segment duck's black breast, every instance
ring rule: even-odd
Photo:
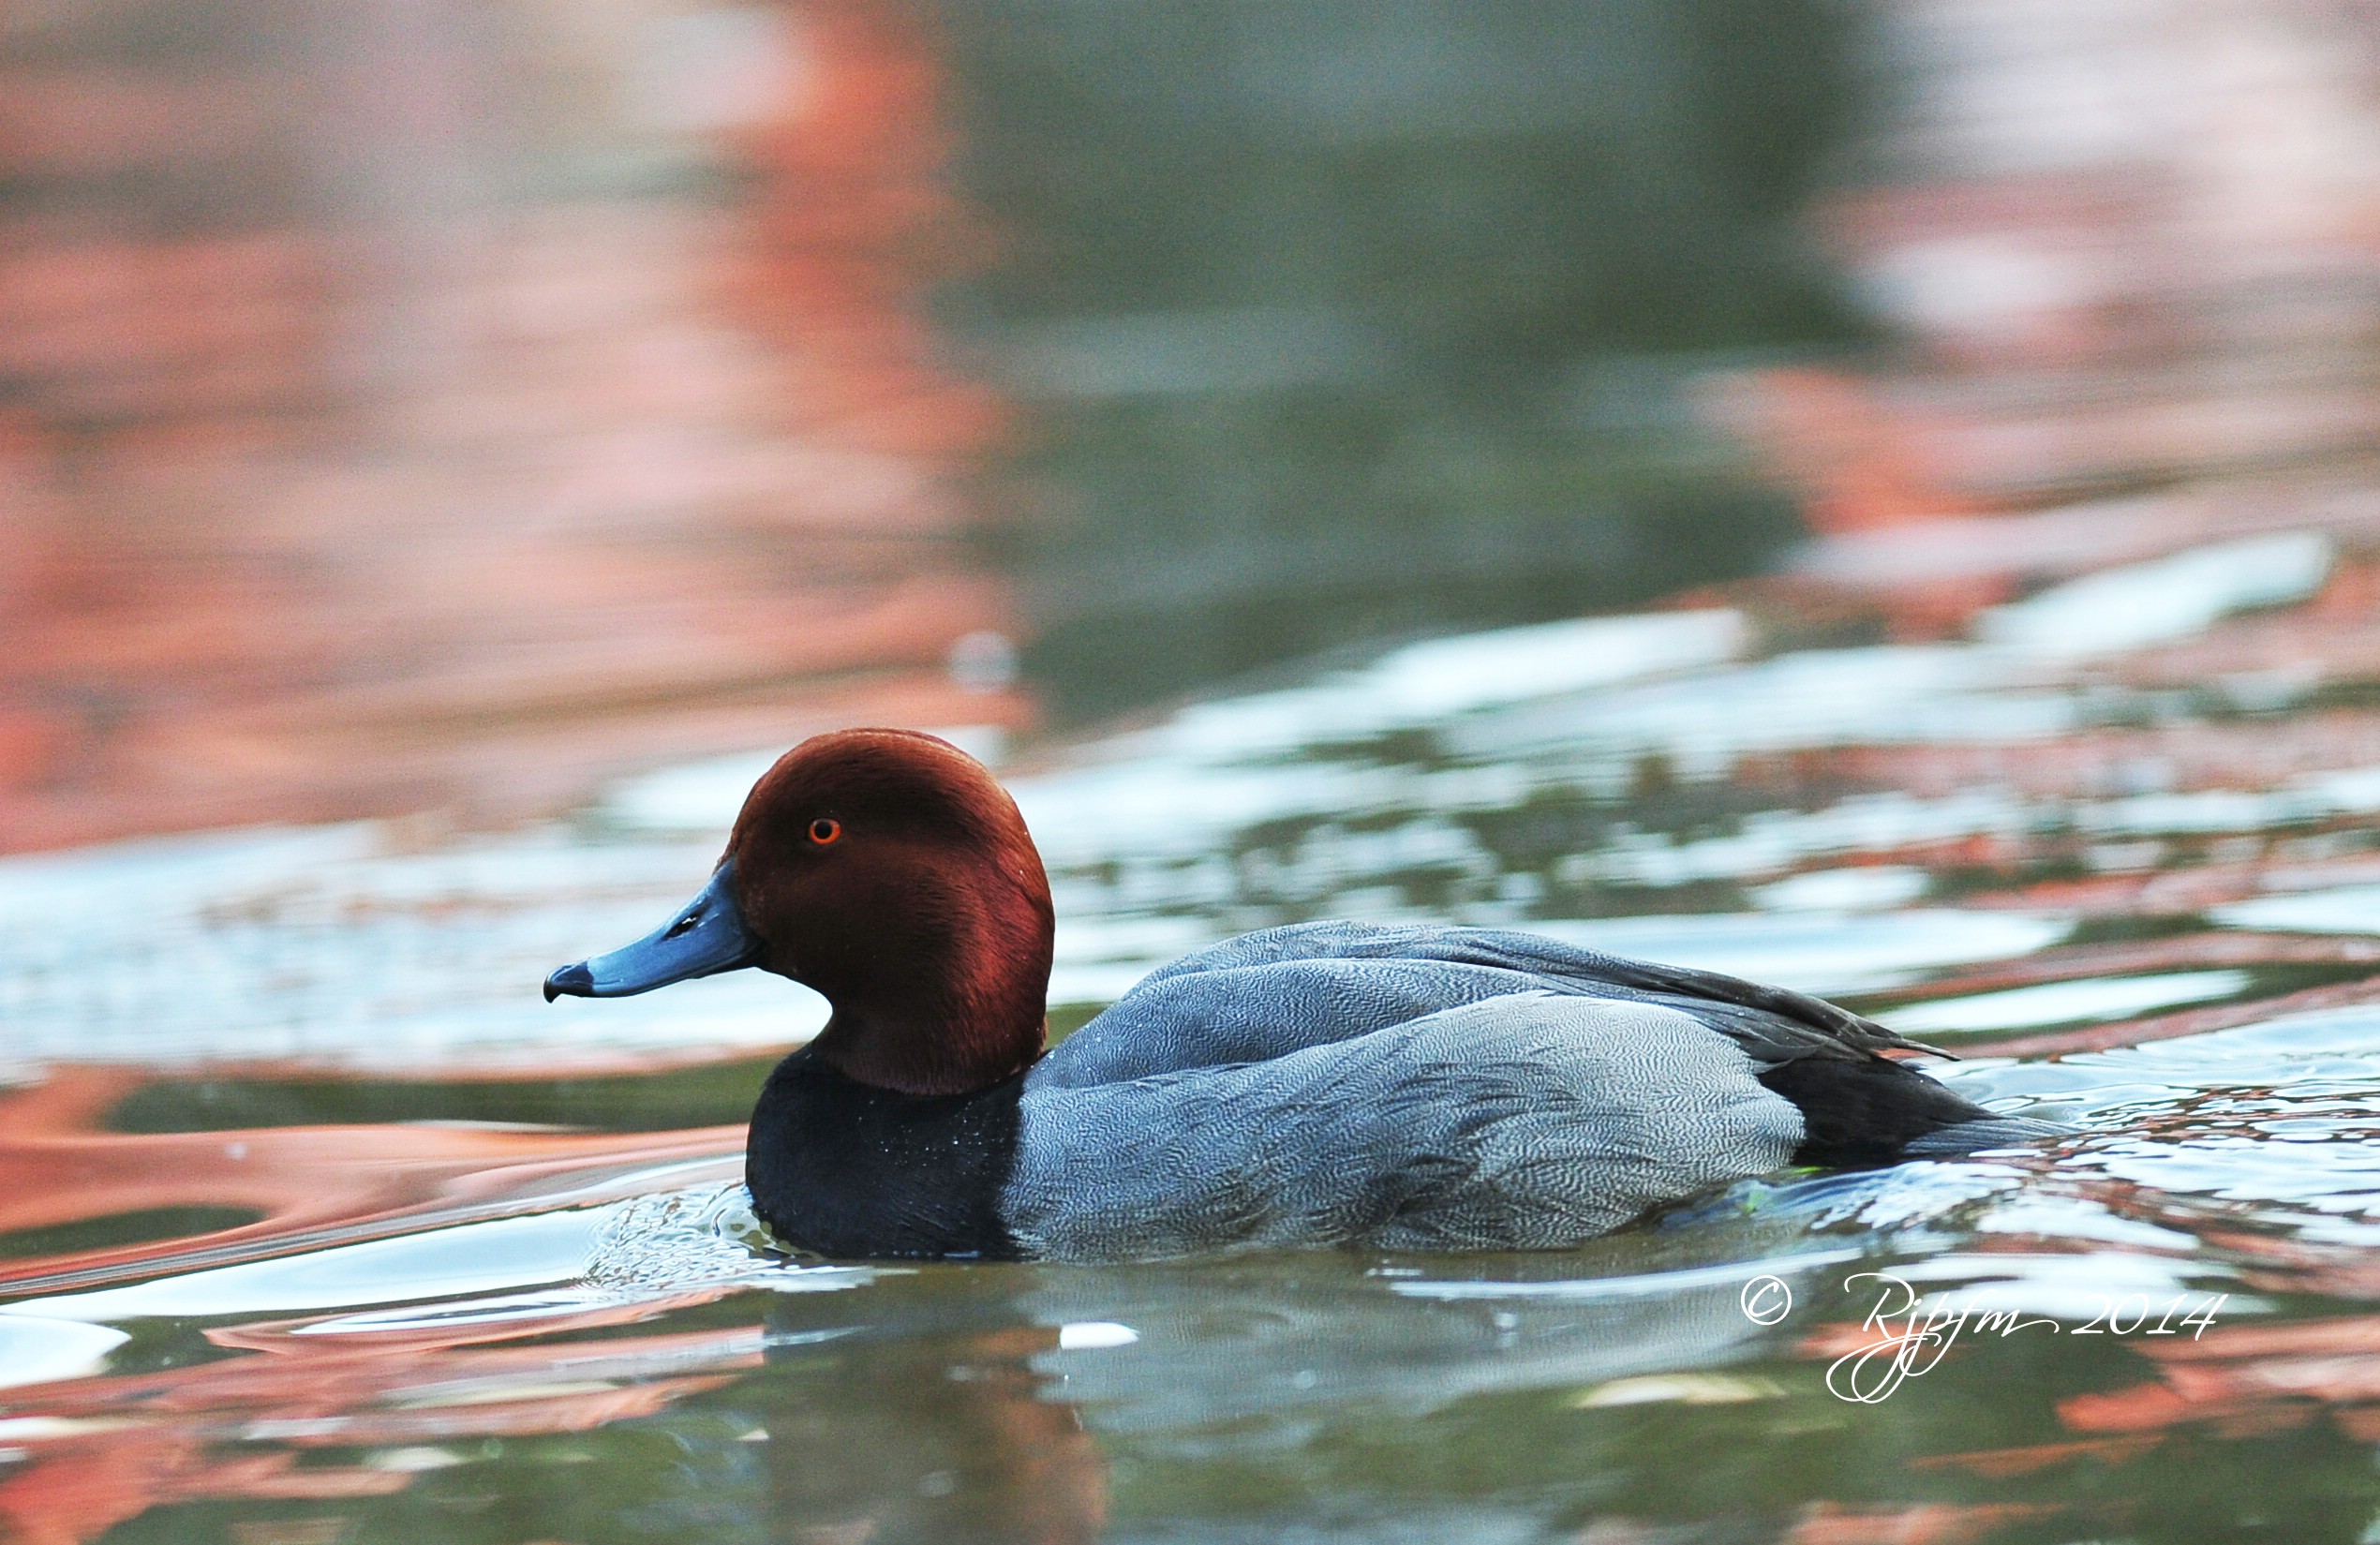
[[[1017,1258],[1021,1253],[1000,1214],[1001,1189],[1014,1169],[1019,1136],[1022,1073],[989,1090],[959,1095],[910,1095],[853,1081],[804,1048],[787,1057],[773,1072],[754,1108],[748,1142],[747,1181],[760,1219],[785,1243],[828,1256]]]

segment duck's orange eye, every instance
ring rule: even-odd
[[[842,834],[840,823],[830,818],[822,817],[812,821],[809,827],[809,837],[813,843],[823,846],[836,841]]]

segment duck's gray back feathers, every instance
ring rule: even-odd
[[[1227,941],[1161,968],[1056,1048],[1036,1072],[1036,1079],[1054,1086],[1085,1087],[1168,1071],[1271,1058],[1306,1047],[1357,1037],[1440,1010],[1530,991],[1673,1007],[1732,1040],[1763,1069],[1811,1057],[1862,1059],[1911,1045],[1880,1025],[1817,998],[1717,973],[1610,956],[1524,931],[1327,922],[1278,928]]]
[[[1786,1163],[1804,1135],[1800,1112],[1761,1085],[1746,1052],[1687,1014],[1660,1004],[1511,991],[1267,1057],[1099,1082],[1036,1072],[1025,1086],[1017,1165],[1001,1198],[1004,1216],[1026,1254],[1093,1260],[1184,1254],[1238,1244],[1287,1246],[1346,1242],[1407,1249],[1549,1248],[1601,1234],[1653,1207]]]

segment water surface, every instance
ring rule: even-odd
[[[26,1540],[2360,1540],[2380,1514],[2380,1002],[2369,1002],[2380,778],[2344,759],[2256,788],[2072,750],[2126,736],[2259,735],[2320,705],[2123,690],[1997,618],[1986,642],[1777,652],[1736,613],[1688,611],[1438,642],[1178,715],[1011,771],[1049,859],[1062,920],[1052,1026],[1062,1033],[1153,964],[1230,931],[1306,916],[1435,917],[1510,926],[1822,990],[1973,1055],[1944,1073],[1981,1101],[2072,1122],[2060,1145],[1862,1175],[1791,1173],[1748,1181],[1571,1253],[1451,1257],[1326,1252],[1114,1267],[829,1264],[772,1255],[740,1204],[740,1122],[769,1062],[824,1014],[799,988],[749,973],[620,1003],[539,1002],[549,966],[638,933],[702,882],[753,760],[691,766],[623,785],[567,823],[487,835],[384,823],[173,839],[0,863],[7,1086],[0,1168],[0,1511]],[[2005,751],[2004,774],[1936,788],[1911,768]],[[2185,633],[2249,602],[2218,567]]]

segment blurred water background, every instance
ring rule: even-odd
[[[763,1540],[2356,1541],[2380,1532],[2380,12],[2365,0],[804,0],[784,4],[0,0],[0,1530],[27,1541]],[[743,1117],[770,1061],[824,1018],[816,999],[748,973],[620,1003],[540,1003],[547,969],[643,931],[698,884],[751,779],[802,735],[862,721],[936,728],[995,764],[1027,811],[1057,888],[1056,1033],[1180,952],[1240,929],[1335,914],[1506,925],[1822,991],[1970,1055],[1946,1074],[1986,1103],[2061,1116],[2078,1136],[2041,1154],[1750,1183],[1582,1251],[1525,1257],[1271,1256],[1104,1270],[799,1264],[755,1251],[736,1194]],[[1879,1402],[1847,1401],[1828,1374],[1869,1344],[1861,1270],[2055,1326],[1969,1339]],[[1786,1319],[1751,1319],[1738,1293],[1761,1273],[1793,1286]]]

